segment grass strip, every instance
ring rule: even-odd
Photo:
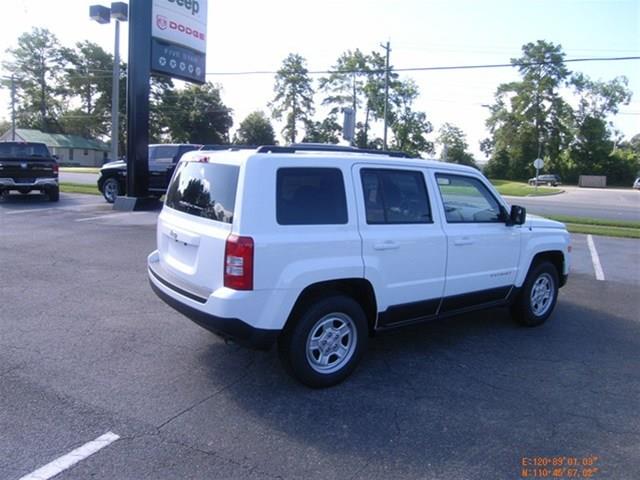
[[[542,196],[559,194],[563,192],[560,188],[538,187],[538,189],[522,182],[516,182],[504,180],[491,180],[491,182],[496,188],[501,195],[514,196]]]
[[[588,234],[624,238],[640,239],[640,229],[605,226],[594,225],[576,224],[567,223],[566,226],[568,231],[572,233]]]
[[[101,194],[96,185],[91,185],[75,183],[65,182],[60,182],[60,191],[67,193],[77,193],[97,195],[101,195]]]
[[[565,223],[588,225],[625,228],[636,229],[640,229],[640,221],[611,220],[607,219],[602,219],[587,217],[582,217],[562,215],[542,215],[547,218]]]

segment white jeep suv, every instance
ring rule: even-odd
[[[148,271],[152,288],[161,299],[203,327],[229,340],[263,350],[276,343],[282,360],[295,377],[311,387],[326,387],[340,382],[353,371],[366,348],[368,338],[372,333],[477,309],[508,305],[517,321],[529,327],[543,323],[552,313],[560,287],[566,282],[570,260],[570,240],[564,224],[527,215],[523,207],[508,206],[482,174],[473,168],[385,153],[331,148],[326,151],[309,151],[302,147],[261,147],[256,150],[212,152],[200,151],[185,153],[172,177],[157,227],[157,249],[148,256]]]

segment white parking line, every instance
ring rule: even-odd
[[[605,279],[604,273],[601,264],[598,253],[596,249],[595,244],[593,240],[592,235],[588,234],[587,239],[588,247],[590,252],[595,274],[597,280],[604,281]]]
[[[48,211],[56,210],[57,211],[77,211],[97,206],[104,205],[104,203],[98,203],[94,204],[88,204],[71,207],[59,207],[37,208],[25,210],[21,210],[7,211],[3,213],[6,215],[15,215],[29,213]]]
[[[108,432],[103,435],[60,457],[46,465],[23,477],[18,480],[47,480],[57,475],[109,445],[121,437],[113,432]]]
[[[113,217],[125,215],[130,214],[136,214],[147,213],[145,212],[115,212],[117,213],[106,214],[89,217],[82,218],[74,220],[77,222],[83,222],[87,221]]]

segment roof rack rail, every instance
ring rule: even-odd
[[[231,144],[224,145],[222,144],[203,144],[199,150],[210,151],[219,151],[223,150],[234,151],[249,149],[253,150],[254,149],[258,148],[258,145]]]
[[[322,152],[342,152],[359,153],[383,155],[400,158],[413,158],[404,152],[396,151],[369,149],[363,149],[355,147],[331,144],[292,144],[287,146],[265,145],[258,147],[256,151],[258,153],[294,153],[299,151]]]

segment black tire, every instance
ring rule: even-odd
[[[50,202],[58,202],[59,200],[59,187],[55,187],[47,190],[46,193]]]
[[[533,265],[530,270],[519,294],[511,308],[513,318],[522,325],[531,327],[543,324],[549,317],[553,311],[557,300],[559,285],[559,275],[555,266],[550,261],[542,261]],[[538,289],[538,295],[534,294],[534,289]]]
[[[115,177],[111,177],[106,179],[103,183],[102,188],[102,192],[105,199],[108,203],[114,203],[118,195],[122,194],[119,181]]]
[[[305,385],[315,388],[326,388],[340,383],[353,372],[366,349],[368,338],[368,328],[366,316],[361,306],[352,298],[338,294],[320,299],[311,304],[297,317],[290,320],[295,323],[288,326],[278,341],[278,350],[281,359],[289,373]],[[326,366],[320,365],[324,356],[327,362]],[[313,347],[312,343],[316,343],[317,347]]]

